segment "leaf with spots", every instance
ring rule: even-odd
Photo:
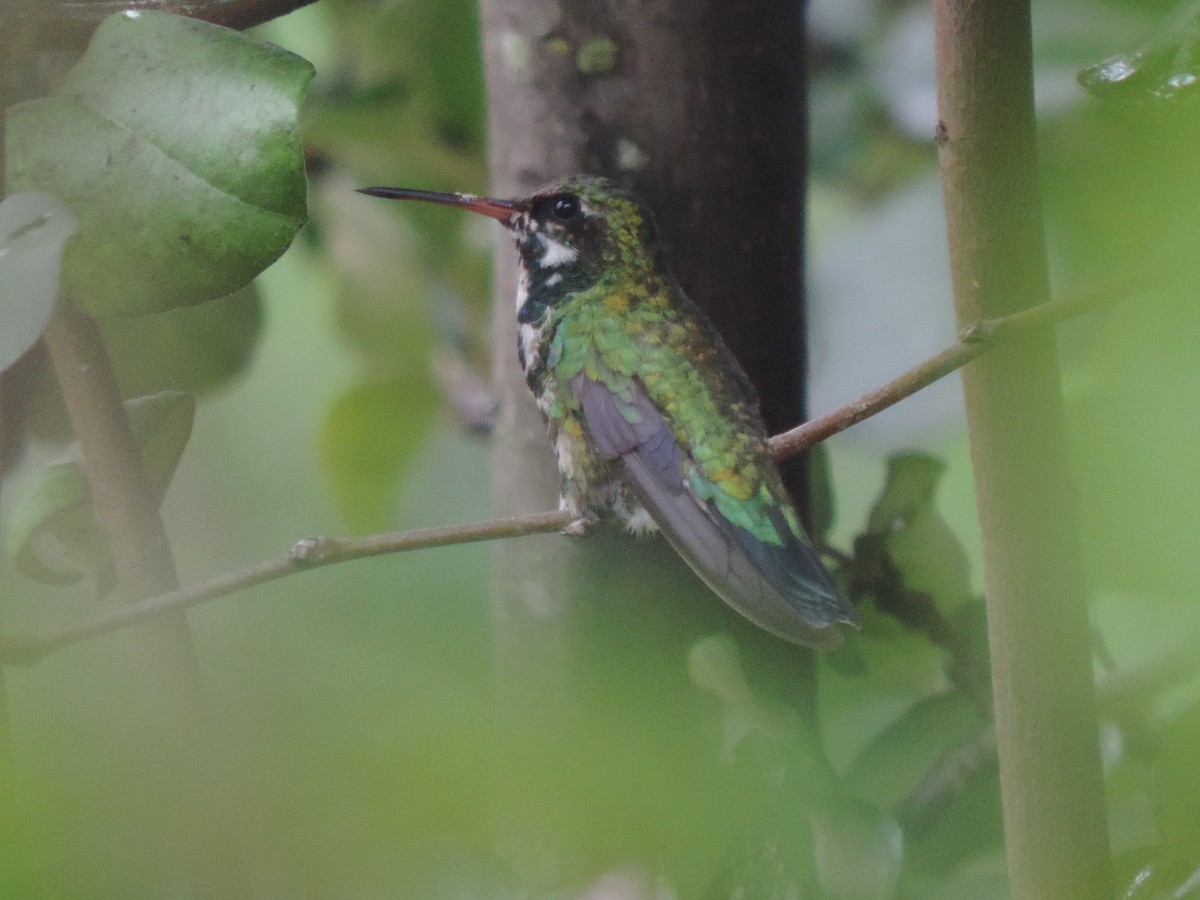
[[[156,11],[113,15],[99,27],[87,51],[51,94],[13,107],[7,118],[8,190],[40,190],[63,198],[79,220],[79,232],[65,253],[64,278],[69,297],[92,315],[138,315],[197,303],[228,294],[247,283],[287,248],[306,218],[306,177],[297,128],[297,109],[313,70],[304,59],[226,28]]]

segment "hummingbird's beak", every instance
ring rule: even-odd
[[[460,208],[493,218],[506,224],[522,207],[518,201],[493,199],[458,193],[444,193],[402,188],[376,187],[358,189],[360,193],[390,199],[413,200]]]

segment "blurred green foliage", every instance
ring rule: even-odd
[[[863,607],[864,631],[818,662],[819,714],[815,721],[778,701],[728,636],[703,637],[687,659],[622,657],[637,650],[591,630],[590,676],[563,689],[581,702],[563,719],[496,705],[485,547],[452,547],[346,565],[279,581],[191,613],[218,742],[220,784],[180,795],[176,749],[145,737],[154,708],[132,636],[119,633],[7,672],[10,752],[0,784],[0,896],[120,898],[187,894],[190,848],[177,821],[231,793],[229,866],[247,866],[250,896],[578,897],[607,884],[643,897],[767,897],[789,885],[800,896],[948,898],[1006,897],[994,746],[989,719],[980,555],[962,421],[953,388],[914,400],[828,444],[834,492],[820,513],[834,547],[854,554],[841,576]],[[353,193],[367,183],[483,191],[485,116],[476,9],[469,0],[337,0],[313,5],[259,31],[317,65],[301,128],[311,176],[310,221],[299,242],[246,293],[104,326],[122,384],[131,395],[169,388],[202,394],[195,431],[163,508],[185,584],[279,553],[305,534],[459,522],[488,516],[488,449],[446,415],[460,400],[430,368],[435,356],[486,371],[487,231],[448,210],[380,204]],[[1091,99],[1072,81],[1076,70],[1138,47],[1163,14],[1162,3],[1040,3],[1035,24],[1049,239],[1057,289],[1064,293],[1146,266],[1148,291],[1062,329],[1065,386],[1094,620],[1114,853],[1130,897],[1172,896],[1200,867],[1193,761],[1199,754],[1197,557],[1188,543],[1200,488],[1194,398],[1200,394],[1193,213],[1200,196],[1195,107],[1158,98]],[[953,337],[928,102],[933,81],[924,5],[813,2],[813,276],[819,344],[815,406],[845,400],[922,358],[925,339],[934,349]],[[93,592],[35,586],[9,568],[0,571],[0,624],[12,631],[55,626],[95,612]],[[58,453],[40,389],[16,477],[36,469]]]

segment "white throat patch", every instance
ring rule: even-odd
[[[572,263],[578,258],[578,250],[553,240],[546,236],[545,232],[538,232],[537,237],[543,247],[543,252],[539,262],[540,266],[544,268],[555,268]]]

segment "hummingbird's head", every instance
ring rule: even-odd
[[[569,290],[581,290],[605,279],[638,278],[653,273],[658,262],[658,241],[653,217],[644,204],[628,190],[607,179],[594,176],[574,176],[549,184],[519,201],[520,211],[505,221],[517,244],[523,268],[534,284],[541,280],[563,285]]]
[[[553,182],[526,196],[509,200],[391,188],[366,188],[362,192],[381,197],[417,200],[458,207],[499,220],[514,235],[529,293],[543,304],[607,280],[643,279],[658,272],[662,264],[654,219],[646,206],[634,194],[607,178],[579,175]]]

